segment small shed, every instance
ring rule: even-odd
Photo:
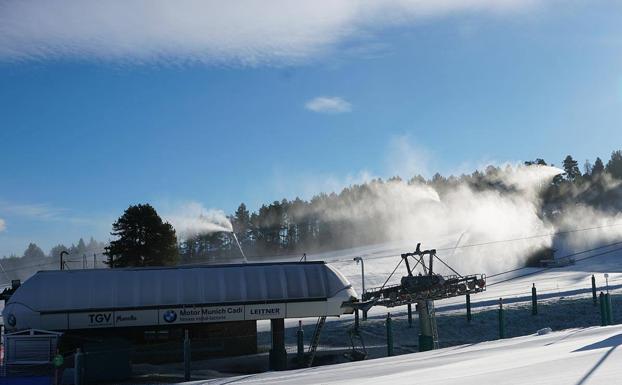
[[[58,332],[35,329],[30,329],[6,334],[3,336],[4,340],[5,351],[4,362],[10,365],[39,365],[51,363],[56,353],[57,346],[62,333]]]

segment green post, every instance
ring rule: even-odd
[[[409,302],[409,304],[407,304],[408,318],[408,322],[409,328],[412,328],[413,326],[412,307],[412,306]]]
[[[471,308],[470,294],[466,294],[466,307],[467,321],[470,322],[471,322],[472,319]]]
[[[592,274],[591,279],[592,290],[593,302],[594,306],[596,306],[598,301],[597,301],[596,282],[594,274],[593,276]]]
[[[359,328],[359,311],[357,308],[355,311],[355,321],[354,329],[358,334]]]
[[[505,338],[505,330],[504,317],[504,313],[502,299],[500,297],[499,302],[498,318],[499,324],[499,338],[501,339]]]
[[[304,353],[304,332],[302,326],[302,321],[299,321],[299,328],[297,332],[297,358],[299,363],[303,363]]]
[[[605,296],[606,310],[607,320],[607,324],[609,325],[613,325],[613,321],[612,306],[611,302],[610,293],[606,293]]]
[[[386,323],[387,337],[387,352],[388,356],[393,356],[394,354],[393,338],[392,327],[392,320],[390,314],[391,313],[387,313]]]
[[[190,366],[191,360],[191,347],[188,329],[186,329],[184,333],[183,353],[184,357],[184,380],[189,382],[191,375]]]
[[[533,283],[532,290],[532,315],[536,315],[538,314],[537,303],[537,290],[535,286],[535,283]]]
[[[601,326],[607,326],[606,305],[605,295],[602,291],[599,295],[600,312],[601,318]]]

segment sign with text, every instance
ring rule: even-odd
[[[322,302],[318,304],[312,303],[293,303],[287,304],[283,303],[197,307],[174,307],[162,309],[147,309],[108,311],[100,311],[44,315],[48,317],[54,317],[59,318],[58,322],[67,320],[69,329],[79,329],[117,327],[125,327],[195,323],[206,323],[283,318],[324,314],[326,305]]]
[[[224,322],[231,321],[239,321],[244,320],[244,305],[237,305],[235,306],[198,307],[174,308],[159,310],[159,324],[163,325],[181,323]]]
[[[286,309],[285,304],[259,304],[255,305],[245,305],[245,320],[259,320],[263,319],[284,318],[286,317]]]
[[[93,328],[114,327],[114,313],[111,311],[99,311],[101,312],[94,311],[96,312],[74,313],[70,313],[68,317],[68,323],[70,329],[82,329]]]

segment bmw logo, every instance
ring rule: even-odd
[[[7,317],[7,322],[10,326],[15,327],[16,325],[16,318],[13,314],[9,314],[8,319]]]
[[[175,321],[177,319],[177,315],[175,311],[173,310],[168,310],[163,314],[163,318],[167,323],[171,323]]]

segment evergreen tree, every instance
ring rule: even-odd
[[[537,158],[533,161],[526,161],[523,163],[527,166],[536,165],[546,166],[548,164],[541,158]]]
[[[174,265],[178,260],[177,238],[173,227],[167,222],[163,222],[153,207],[148,204],[131,205],[113,225],[112,235],[119,238],[110,242],[110,245],[105,248],[104,254],[108,256],[107,264],[111,267]]]
[[[240,242],[244,243],[249,236],[251,223],[250,222],[250,213],[244,203],[241,203],[235,213],[232,222],[233,226],[233,230],[237,235]]]
[[[602,174],[605,170],[605,168],[601,158],[597,157],[592,167],[592,171],[591,175],[593,176],[597,176],[602,175]]]
[[[45,258],[45,254],[41,248],[39,247],[34,243],[30,243],[22,256],[26,259],[41,259]]]
[[[80,238],[78,244],[79,245],[73,246],[72,244],[72,247],[69,252],[73,255],[82,257],[81,256],[86,253],[87,249],[86,243],[84,242],[83,238]]]
[[[54,258],[59,258],[60,254],[60,252],[64,251],[68,251],[68,248],[65,246],[61,244],[60,244],[51,248],[50,252],[49,253],[49,257]]]
[[[581,176],[581,173],[578,166],[578,162],[573,159],[571,155],[569,155],[564,159],[563,163],[563,167],[565,171],[566,178],[571,181],[574,181],[577,177]]]
[[[611,157],[606,166],[606,171],[614,178],[618,179],[622,179],[622,150],[617,150],[612,153]]]

